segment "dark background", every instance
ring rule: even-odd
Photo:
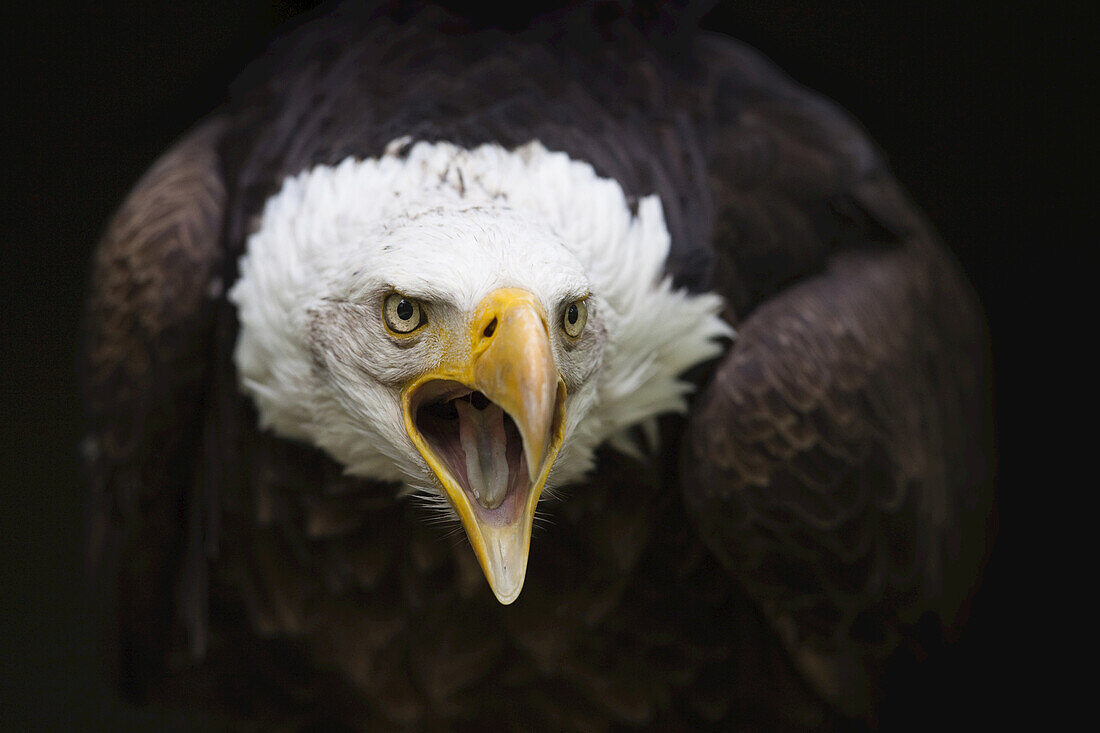
[[[78,321],[91,249],[109,214],[143,170],[185,129],[223,100],[226,84],[246,62],[262,51],[278,26],[312,4],[255,0],[222,4],[125,2],[92,8],[47,1],[2,22],[2,201],[3,303],[0,510],[0,729],[159,727],[193,720],[161,710],[136,710],[116,699],[98,670],[82,581],[81,535],[84,496],[77,456],[82,420],[76,384]],[[852,112],[887,153],[895,172],[956,252],[987,310],[993,334],[1000,456],[1000,533],[963,638],[947,655],[928,662],[929,675],[913,698],[923,700],[920,719],[980,723],[1015,720],[1033,695],[1029,680],[1045,672],[1024,662],[1036,633],[1025,603],[1038,592],[1039,570],[1030,541],[1032,470],[1026,463],[1026,386],[1033,378],[1027,347],[1042,330],[1034,269],[1072,241],[1068,216],[1085,202],[1086,189],[1065,185],[1084,173],[1084,156],[1069,156],[1070,121],[1085,113],[1073,100],[1095,96],[1095,84],[1086,87],[1085,44],[1096,38],[1090,4],[1021,10],[1001,3],[875,8],[856,2],[799,2],[720,5],[704,23],[761,49],[797,80],[824,93]]]

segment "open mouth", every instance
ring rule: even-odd
[[[556,389],[538,391],[520,382],[518,386],[490,376],[476,381],[490,385],[480,390],[449,377],[427,378],[408,389],[403,399],[407,433],[443,487],[443,493],[457,513],[497,599],[505,605],[514,601],[522,588],[525,575],[534,510],[564,438],[566,386],[559,376]],[[513,399],[518,395],[526,395],[529,399]],[[497,395],[498,403],[488,395]]]
[[[529,494],[533,478],[526,459],[521,433],[513,418],[502,408],[480,392],[451,380],[438,380],[425,383],[413,397],[411,406],[416,429],[449,476],[467,496],[471,507],[481,521],[496,525],[507,525],[517,521]]]

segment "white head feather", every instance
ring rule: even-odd
[[[671,243],[658,197],[643,197],[633,213],[618,182],[598,177],[591,166],[533,142],[512,151],[490,144],[468,151],[447,143],[418,143],[399,155],[404,141],[395,141],[381,158],[316,167],[288,180],[266,204],[259,229],[250,237],[230,299],[237,306],[241,329],[234,354],[242,388],[256,402],[263,428],[319,446],[356,476],[404,482],[411,490],[438,492],[433,474],[405,432],[399,394],[401,383],[431,367],[438,355],[429,339],[408,349],[385,337],[378,312],[380,293],[393,291],[440,304],[455,318],[472,310],[488,292],[501,287],[522,287],[538,296],[548,314],[558,313],[563,303],[589,292],[591,343],[567,353],[559,334],[551,334],[556,359],[569,388],[565,439],[547,488],[577,480],[591,467],[595,449],[606,441],[629,451],[626,430],[664,413],[684,411],[690,386],[677,378],[686,369],[719,353],[718,339],[733,332],[719,317],[720,298],[675,290],[663,271]]]

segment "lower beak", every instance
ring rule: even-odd
[[[554,362],[545,312],[538,300],[527,291],[509,288],[491,292],[479,306],[466,334],[458,335],[450,353],[464,354],[408,385],[402,393],[407,433],[434,473],[459,516],[492,590],[500,602],[507,605],[517,599],[524,582],[535,509],[563,440],[565,387]]]

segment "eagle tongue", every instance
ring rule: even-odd
[[[504,427],[504,411],[492,402],[481,411],[465,400],[456,400],[454,404],[458,413],[460,443],[464,452],[469,486],[479,504],[487,509],[496,509],[504,500],[508,489],[509,468],[507,458],[507,440]]]

